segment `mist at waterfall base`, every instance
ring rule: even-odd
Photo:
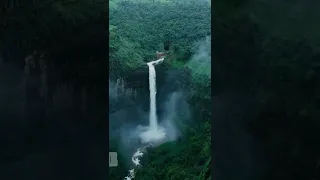
[[[121,109],[114,113],[109,114],[110,120],[110,138],[116,138],[120,141],[121,150],[124,150],[124,154],[131,158],[132,150],[136,150],[141,144],[141,134],[145,133],[149,128],[149,112],[143,110],[142,105],[137,104],[137,105],[133,107],[129,107]],[[178,121],[177,117],[181,117],[181,114],[183,114],[183,120],[189,120],[190,116],[189,106],[187,102],[186,95],[183,91],[179,91],[175,92],[170,92],[163,96],[167,97],[158,101],[158,104],[161,104],[159,108],[162,112],[158,115],[159,127],[165,128],[166,137],[166,141],[173,141],[177,139],[181,135],[179,126],[180,122]],[[147,142],[146,138],[144,142]]]

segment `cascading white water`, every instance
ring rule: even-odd
[[[158,125],[156,111],[156,95],[157,91],[156,84],[156,73],[154,65],[155,65],[160,62],[164,60],[164,58],[161,59],[147,63],[149,68],[149,81],[150,99],[150,108],[149,123],[150,129],[154,129],[154,130],[158,129]]]
[[[163,61],[165,59],[163,58],[157,60],[147,63],[149,68],[149,79],[150,101],[150,106],[149,123],[149,127],[148,127],[140,134],[141,142],[147,144],[147,145],[137,150],[132,157],[132,161],[135,166],[139,166],[140,164],[140,159],[143,155],[143,150],[150,145],[154,145],[158,144],[164,139],[165,139],[166,134],[163,127],[158,126],[158,123],[156,111],[157,111],[156,106],[156,95],[157,91],[156,84],[156,76],[155,65]],[[129,175],[124,179],[127,180],[132,180],[134,177],[134,169],[130,169],[132,170],[129,170]]]
[[[140,160],[139,158],[143,156],[142,150],[140,148],[133,154],[132,158],[132,162],[133,162],[135,166],[140,166]],[[129,173],[127,177],[126,176],[124,180],[132,180],[135,176],[135,174],[134,169],[132,169],[128,171],[130,172]]]
[[[142,143],[149,143],[154,144],[164,139],[165,135],[165,132],[163,128],[158,126],[157,116],[156,111],[157,111],[156,106],[156,95],[157,91],[156,84],[156,74],[155,67],[153,67],[164,60],[164,58],[160,59],[147,63],[149,67],[149,81],[150,101],[150,108],[149,121],[149,125],[148,129],[140,134],[140,137],[142,141]]]

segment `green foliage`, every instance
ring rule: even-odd
[[[184,62],[180,60],[174,60],[170,62],[171,67],[174,68],[178,68],[176,69],[183,68],[185,66],[185,62]]]
[[[148,61],[155,60],[155,51],[163,51],[165,42],[171,41],[173,43],[168,51],[166,59],[162,65],[162,70],[175,70],[180,73],[181,77],[177,77],[175,83],[180,83],[184,85],[190,93],[190,102],[194,105],[192,109],[198,115],[194,126],[186,123],[182,123],[183,116],[177,117],[184,135],[178,142],[170,142],[163,144],[156,148],[148,150],[148,153],[143,157],[141,169],[139,168],[135,179],[146,180],[166,179],[171,180],[205,180],[209,177],[208,170],[210,167],[211,150],[210,117],[211,106],[210,97],[210,77],[206,68],[210,65],[210,57],[206,57],[208,61],[205,66],[199,66],[198,59],[189,64],[189,60],[193,58],[195,43],[203,39],[212,33],[210,31],[211,26],[210,19],[211,15],[210,2],[206,0],[156,0],[152,1],[148,0],[113,0],[110,7],[109,36],[110,43],[109,48],[109,57],[110,72],[112,76],[124,76],[131,73],[131,71],[144,65],[144,61]],[[110,172],[112,177],[118,177],[122,175],[120,169]],[[194,77],[190,83],[188,80],[191,75]]]
[[[136,52],[134,45],[126,40],[126,39],[120,37],[116,38],[110,37],[109,42],[109,52],[110,50],[109,59],[109,66],[111,73],[116,74],[120,77],[120,74],[124,74],[130,72],[135,69],[142,65],[143,65],[143,61],[142,57],[138,54]]]
[[[211,128],[210,123],[207,122],[198,126],[193,129],[189,129],[186,133],[186,138],[184,138],[178,142],[171,142],[163,144],[158,147],[154,149],[150,149],[146,155],[142,159],[143,166],[137,170],[136,179],[146,179],[150,177],[152,179],[164,179],[177,180],[181,179],[200,180],[204,180],[208,178],[208,171],[210,171],[211,155]]]
[[[189,59],[191,55],[190,50],[194,42],[201,39],[210,33],[210,7],[207,1],[203,1],[195,3],[197,1],[172,1],[170,0],[166,1],[112,1],[112,7],[110,10],[110,15],[109,24],[118,27],[114,33],[118,38],[109,44],[122,44],[121,39],[131,43],[131,48],[124,48],[121,52],[125,53],[127,51],[134,49],[135,53],[136,54],[143,58],[144,61],[149,61],[155,59],[155,52],[163,50],[164,41],[169,40],[173,42],[173,46],[180,47],[180,50],[176,52],[178,56],[177,59]],[[112,70],[119,69],[111,67]],[[117,61],[120,59],[115,59],[113,60]],[[110,51],[111,55],[114,52]],[[114,7],[116,3],[117,8]],[[132,54],[129,52],[125,54]],[[188,3],[194,3],[193,5]],[[134,65],[130,67],[135,67]]]

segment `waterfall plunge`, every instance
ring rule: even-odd
[[[156,144],[163,140],[165,137],[165,132],[163,128],[159,126],[158,125],[157,117],[156,110],[157,112],[156,103],[156,95],[157,91],[156,84],[156,74],[155,67],[153,67],[164,60],[164,58],[160,59],[147,63],[149,68],[149,80],[150,100],[150,107],[149,122],[149,126],[147,130],[140,134],[140,137],[142,141],[142,143]]]
[[[157,91],[156,84],[156,73],[154,65],[155,65],[163,61],[165,59],[163,58],[161,59],[147,63],[149,68],[149,82],[150,100],[150,108],[149,123],[150,129],[154,129],[154,130],[158,129],[158,125],[156,111],[157,110],[156,105],[156,95]]]
[[[158,127],[157,117],[156,112],[156,95],[157,91],[156,86],[156,73],[155,68],[153,62],[149,62],[151,63],[148,63],[149,71],[149,82],[150,100],[150,107],[149,123],[150,129],[157,129]]]
[[[142,129],[142,133],[140,134],[141,142],[146,145],[144,147],[140,148],[136,151],[132,157],[132,162],[133,162],[135,166],[140,166],[140,159],[143,155],[143,152],[147,146],[155,146],[162,143],[166,136],[166,134],[164,128],[160,126],[158,126],[158,123],[156,111],[157,111],[156,104],[156,95],[157,91],[156,84],[156,76],[155,65],[163,61],[165,59],[163,58],[157,60],[147,63],[149,68],[149,79],[150,101],[150,107],[149,122],[149,126]],[[134,169],[130,169],[132,170],[129,170],[129,175],[124,179],[127,180],[132,180],[135,176]]]

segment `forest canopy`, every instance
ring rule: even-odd
[[[171,113],[178,114],[172,121],[179,122],[179,129],[183,135],[178,142],[167,142],[155,148],[148,149],[147,153],[141,160],[141,166],[136,169],[136,175],[135,179],[170,179],[174,180],[187,179],[201,179],[205,180],[210,179],[211,156],[210,154],[211,144],[210,127],[211,129],[210,114],[210,98],[211,90],[210,73],[211,55],[210,51],[211,37],[211,6],[209,1],[205,0],[156,0],[152,1],[124,0],[110,0],[109,33],[110,42],[109,51],[109,72],[111,80],[132,75],[138,69],[146,69],[146,63],[156,59],[156,52],[166,52],[166,57],[164,62],[156,67],[157,71],[157,79],[160,79],[158,86],[169,86],[168,89],[176,87],[176,91],[183,91],[187,92],[187,101],[195,106],[191,107],[192,119],[197,118],[191,122],[186,122],[183,120],[186,116],[184,111],[178,110]],[[120,179],[127,176],[130,165],[125,165],[126,159],[121,159],[122,165],[116,168],[111,168],[109,173],[112,179]],[[115,138],[110,144],[111,150],[121,152],[119,144]],[[165,101],[160,98],[166,96],[165,91],[160,89],[159,101]],[[171,77],[167,85],[160,84],[169,76]],[[148,76],[148,72],[143,76]],[[120,153],[120,158],[124,157]]]

